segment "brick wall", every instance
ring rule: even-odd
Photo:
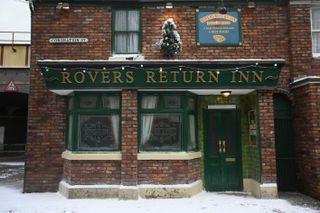
[[[307,85],[293,90],[294,98],[294,117],[295,135],[294,133],[296,156],[297,174],[299,189],[304,192],[320,199],[320,167],[319,169],[320,161],[320,113],[320,85]]]
[[[72,4],[69,11],[56,10],[54,6],[46,6],[39,3],[32,15],[32,51],[29,106],[29,118],[25,187],[25,192],[38,191],[56,191],[63,172],[63,162],[60,154],[64,151],[65,135],[65,101],[63,97],[54,95],[46,89],[36,60],[47,59],[65,59],[106,60],[112,54],[111,41],[112,18],[111,8],[107,7],[89,6],[85,7]],[[245,7],[241,8],[243,45],[236,47],[196,47],[195,14],[195,8],[182,6],[171,10],[161,10],[154,7],[142,7],[142,23],[143,29],[142,36],[143,40],[142,44],[143,54],[146,59],[164,59],[155,43],[161,38],[161,27],[166,18],[173,18],[177,25],[177,29],[180,34],[183,44],[183,50],[177,59],[228,59],[251,58],[280,58],[289,59],[288,16],[287,7],[259,6],[254,10],[250,10]],[[122,94],[122,151],[121,176],[122,184],[129,185],[134,185],[138,182],[137,173],[138,164],[136,155],[138,142],[137,135],[137,91],[124,90]],[[84,37],[89,39],[89,43],[77,44],[49,44],[49,39],[59,37]],[[287,82],[287,74],[290,70],[285,68],[280,82]],[[193,179],[198,175],[194,172],[188,179]]]
[[[195,181],[200,179],[200,159],[189,160],[151,160],[139,161],[139,165],[138,176],[139,184],[184,184],[191,183]]]
[[[63,173],[63,177],[66,181],[68,183],[72,185],[100,184],[120,184],[120,161],[90,161],[80,160],[74,161],[64,160]]]
[[[319,112],[320,98],[319,94],[320,90],[319,85],[310,85],[299,87],[292,90],[293,97],[294,138],[296,154],[296,165],[298,182],[298,186],[300,190],[319,199],[320,199],[320,171],[319,167],[320,163],[320,147],[319,143],[320,137],[320,110]],[[320,76],[320,59],[312,58],[312,51],[310,13],[310,5],[306,4],[301,4],[299,5],[290,5],[289,8],[290,19],[291,55],[291,67],[292,77],[313,76]]]
[[[177,57],[180,59],[226,59],[249,58],[283,58],[288,60],[289,56],[288,42],[289,42],[287,25],[288,17],[287,7],[276,7],[270,6],[257,7],[255,10],[251,10],[240,6],[241,12],[243,46],[229,47],[198,47],[196,44],[196,9],[191,7],[176,7],[170,10],[151,8],[143,8],[142,12],[143,40],[143,53],[147,59],[158,59],[163,57],[159,49],[155,44],[161,37],[161,28],[164,21],[168,18],[172,18],[177,26],[177,30],[181,37],[183,48],[181,54]]]
[[[135,90],[122,90],[122,97],[121,128],[121,134],[122,144],[121,149],[122,149],[121,172],[121,185],[136,185],[138,180],[137,176],[138,164],[137,156],[138,148],[138,92]]]
[[[260,138],[261,146],[262,168],[262,177],[261,179],[262,183],[277,183],[276,162],[275,139],[274,128],[274,124],[273,101],[273,91],[259,91],[259,103],[260,129]]]

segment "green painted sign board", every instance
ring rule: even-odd
[[[42,67],[42,72],[48,89],[96,89],[129,88],[137,89],[142,88],[153,89],[151,88],[200,89],[231,88],[236,89],[243,89],[247,88],[255,89],[272,88],[276,86],[281,69],[277,66],[263,67],[253,67],[237,69],[196,69],[162,68],[124,68],[126,69],[116,68],[107,69],[89,68],[84,69],[78,68],[54,68]]]

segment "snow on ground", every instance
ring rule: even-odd
[[[11,213],[86,213],[113,212],[120,213],[124,212],[137,213],[168,213],[172,212],[195,213],[212,213],[219,212],[232,213],[232,212],[243,213],[314,213],[318,211],[305,207],[291,205],[288,201],[280,199],[258,199],[242,194],[214,193],[203,192],[191,198],[185,199],[145,199],[133,200],[103,199],[67,199],[58,193],[22,193],[22,181],[18,181],[13,183],[0,183],[0,212]]]

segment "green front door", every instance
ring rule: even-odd
[[[204,111],[205,131],[205,144],[204,148],[205,158],[205,189],[208,191],[238,191],[242,190],[241,152],[239,132],[240,133],[239,111],[235,109],[217,109],[211,110],[209,109]]]

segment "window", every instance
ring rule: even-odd
[[[312,40],[312,46],[313,56],[320,57],[320,7],[316,8],[312,8],[311,11],[311,22]]]
[[[170,151],[193,150],[197,150],[196,135],[196,119],[195,104],[196,102],[194,97],[186,93],[140,93],[139,110],[140,140],[140,151]]]
[[[74,97],[69,97],[67,123],[68,123],[67,140],[67,149],[72,150],[87,151],[114,150],[118,150],[120,145],[120,94],[98,93],[76,93]]]
[[[140,53],[140,42],[141,44],[140,37],[140,11],[137,9],[114,9],[113,14],[113,20],[114,18],[113,25],[114,23],[113,30],[113,52],[116,54],[135,54]]]

